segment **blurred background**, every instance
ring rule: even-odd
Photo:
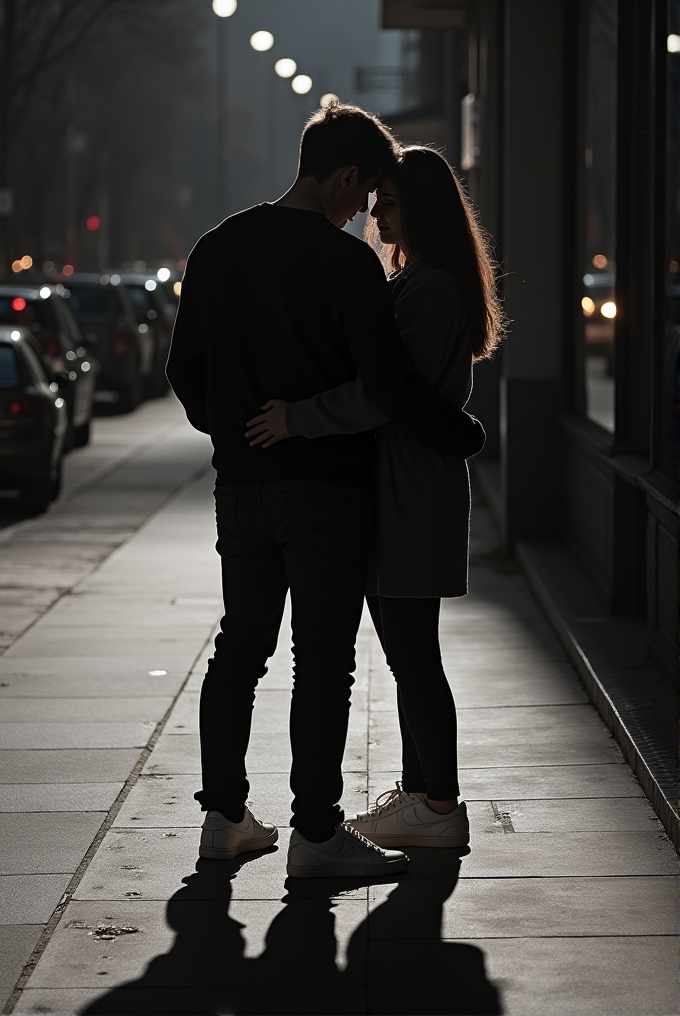
[[[46,3],[42,0],[5,0],[1,183],[11,188],[12,214],[1,218],[3,275],[14,262],[31,259],[33,270],[100,270],[112,266],[181,264],[199,235],[233,211],[280,195],[295,178],[300,132],[309,114],[332,94],[388,117],[419,106],[426,100],[418,71],[420,43],[418,31],[382,29],[380,0],[231,0],[73,0],[69,3]]]

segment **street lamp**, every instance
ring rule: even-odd
[[[250,44],[253,49],[259,52],[263,52],[271,49],[274,44],[274,37],[271,32],[261,30],[252,34],[250,38]]]
[[[307,75],[301,74],[294,77],[291,83],[291,87],[296,94],[303,95],[307,94],[311,89],[313,85],[313,80]]]
[[[274,68],[277,75],[282,78],[290,78],[297,72],[297,65],[294,59],[287,58],[281,58],[275,62]]]
[[[226,18],[231,16],[235,13],[237,6],[237,0],[213,0],[212,5],[213,10],[216,15],[221,18]]]
[[[217,144],[218,148],[217,157],[217,219],[221,218],[226,203],[227,189],[227,105],[226,54],[227,41],[226,30],[226,20],[234,14],[237,8],[237,0],[212,0],[213,13],[225,23],[217,28],[217,108],[218,130]]]

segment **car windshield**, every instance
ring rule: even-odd
[[[145,315],[148,310],[153,308],[153,302],[149,292],[145,289],[144,285],[127,284],[126,288],[130,296],[136,312],[140,315]]]
[[[19,388],[21,383],[19,363],[16,350],[11,346],[2,344],[0,347],[0,389],[6,389]]]
[[[90,317],[103,317],[110,318],[116,314],[115,296],[108,287],[97,285],[84,285],[69,283],[69,290],[68,305],[77,318]]]
[[[20,325],[29,329],[49,356],[55,356],[59,354],[60,350],[58,335],[58,323],[50,299],[2,295],[0,299],[0,324]]]
[[[0,324],[24,324],[30,316],[31,323],[35,318],[34,301],[20,297],[6,296],[0,296]]]

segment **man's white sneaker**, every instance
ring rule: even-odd
[[[305,878],[314,877],[332,877],[357,876],[381,878],[403,871],[408,865],[408,858],[400,851],[382,850],[342,822],[337,826],[333,837],[326,841],[318,843],[307,840],[296,830],[292,832],[288,855],[287,872],[289,876]]]
[[[246,807],[243,820],[239,823],[231,822],[219,811],[208,811],[202,829],[199,856],[204,858],[221,859],[230,859],[241,853],[264,849],[274,844],[278,838],[278,829],[273,825],[259,822]]]
[[[398,783],[396,789],[386,792],[378,797],[374,808],[346,822],[367,839],[382,847],[412,847],[419,846],[441,848],[456,848],[466,846],[469,842],[469,825],[466,806],[462,801],[453,812],[442,815],[433,812],[419,795],[407,794]]]

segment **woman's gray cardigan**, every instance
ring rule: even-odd
[[[290,434],[313,438],[326,435],[357,432],[377,427],[378,459],[374,473],[376,497],[376,535],[367,593],[393,597],[453,597],[467,593],[470,500],[469,477],[465,459],[433,450],[387,419],[371,400],[360,378],[337,388],[286,406],[286,422]],[[447,271],[418,262],[390,279],[397,325],[416,368],[446,401],[464,407],[472,388],[472,351],[469,327],[462,306],[457,283]]]

